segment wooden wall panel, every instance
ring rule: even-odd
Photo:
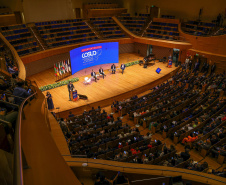
[[[17,24],[15,14],[8,14],[6,15],[0,15],[0,26],[5,26],[10,25]]]
[[[148,45],[147,44],[139,43],[135,43],[135,53],[137,53],[143,56],[144,57],[148,56],[147,55],[147,51]]]
[[[153,18],[153,22],[159,22],[170,23],[179,24],[180,20],[179,22],[179,19],[173,19],[159,18]]]
[[[184,33],[179,26],[180,37],[181,36],[183,37],[192,44],[192,49],[203,51],[215,54],[224,55],[226,56],[226,49],[225,45],[226,41],[226,35],[216,36],[204,37],[200,36],[196,36]]]
[[[123,38],[119,39],[114,39],[100,40],[88,42],[77,44],[70,45],[61,47],[54,48],[39,52],[29,55],[21,57],[21,58],[24,63],[24,64],[31,63],[31,62],[45,58],[56,55],[66,53],[75,48],[77,48],[86,45],[99,43],[110,42],[119,42],[119,44],[123,44],[132,43],[134,42],[129,38]]]
[[[119,54],[124,53],[134,53],[135,48],[134,47],[134,43],[130,43],[128,44],[120,44],[119,47]]]
[[[29,63],[25,64],[26,72],[27,72],[27,76],[31,76],[32,75],[43,71],[48,69],[53,68],[54,64],[57,62],[59,62],[63,60],[71,58],[70,57],[69,52],[65,53],[63,53],[61,54],[55,55],[45,58],[35,61],[34,61],[31,63]]]
[[[32,75],[48,69],[53,68],[54,64],[55,63],[60,61],[65,60],[70,58],[70,56],[69,52],[64,52],[66,53],[62,53],[46,57],[32,62],[26,63],[25,64],[27,75],[27,76],[31,76]],[[130,44],[120,44],[119,47],[119,53],[133,53],[134,51],[134,44],[132,43],[128,43]]]

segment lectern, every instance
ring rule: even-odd
[[[77,101],[79,98],[77,92],[77,90],[70,91],[71,93],[71,101]]]

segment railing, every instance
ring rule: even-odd
[[[24,100],[21,104],[19,108],[18,114],[17,123],[15,127],[14,144],[14,163],[13,180],[13,184],[16,185],[22,185],[24,184],[23,177],[23,156],[21,144],[21,122],[23,114],[23,108],[26,102],[32,98],[38,93],[36,92],[35,92]]]
[[[224,184],[226,183],[226,178],[225,180],[221,180],[225,178],[216,176],[216,178],[211,177],[211,175],[200,172],[195,171],[191,170],[183,169],[179,170],[178,168],[173,167],[169,167],[154,165],[143,165],[145,167],[140,167],[141,165],[137,164],[137,166],[133,163],[134,165],[131,166],[131,163],[128,163],[128,166],[123,162],[109,161],[105,160],[93,159],[85,158],[87,159],[82,158],[78,158],[78,160],[68,161],[66,159],[66,162],[71,163],[80,163],[84,164],[85,163],[84,167],[89,165],[89,163],[92,168],[101,168],[101,166],[105,166],[112,167],[112,169],[121,168],[120,171],[125,173],[136,170],[136,173],[138,173],[138,170],[157,171],[159,171],[162,176],[164,176],[164,172],[166,172],[167,175],[165,176],[173,175],[173,176],[182,174],[188,175],[189,179],[192,179],[192,176],[197,178],[194,179],[198,179],[203,182],[205,181],[206,183],[215,184],[218,182]],[[111,164],[107,162],[114,162],[117,164]],[[170,174],[171,171],[174,174]],[[144,173],[147,174],[147,173],[148,172]],[[211,182],[208,181],[211,180]],[[97,162],[94,161],[96,160]]]

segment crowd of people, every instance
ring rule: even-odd
[[[150,93],[141,97],[135,95],[128,99],[121,101],[114,101],[111,107],[113,112],[117,113],[121,116],[128,114],[130,119],[134,120],[137,119],[139,124],[146,122],[149,129],[153,126],[164,132],[169,133],[170,138],[185,136],[181,141],[182,145],[190,142],[194,143],[197,150],[212,141],[212,146],[225,137],[225,129],[215,129],[223,123],[225,101],[223,98],[219,98],[222,91],[225,92],[225,74],[207,74],[204,69],[199,71],[198,68],[194,71],[188,69],[179,72],[169,80],[151,89]],[[90,111],[84,111],[83,115],[76,116],[70,113],[67,119],[61,119],[59,122],[65,135],[71,154],[75,156],[82,156],[97,159],[103,159],[142,164],[155,164],[167,166],[180,166],[191,170],[202,171],[207,168],[205,163],[199,164],[193,162],[190,157],[189,151],[190,147],[185,147],[185,152],[177,153],[173,145],[168,148],[166,145],[159,140],[154,140],[151,132],[145,135],[141,135],[138,128],[131,128],[127,123],[123,123],[119,116],[115,121],[115,116],[106,112],[99,107],[96,110],[93,106]],[[216,154],[219,150],[224,154],[225,147],[220,148],[213,148],[212,153]],[[214,134],[204,141],[201,138],[210,132],[214,131]],[[177,132],[172,132],[175,128]]]

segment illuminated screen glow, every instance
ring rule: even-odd
[[[118,42],[109,42],[107,43],[100,43],[96,44],[88,45],[74,49],[70,51],[70,55],[72,74],[73,74],[83,69],[97,65],[112,63],[118,63],[119,61]]]

